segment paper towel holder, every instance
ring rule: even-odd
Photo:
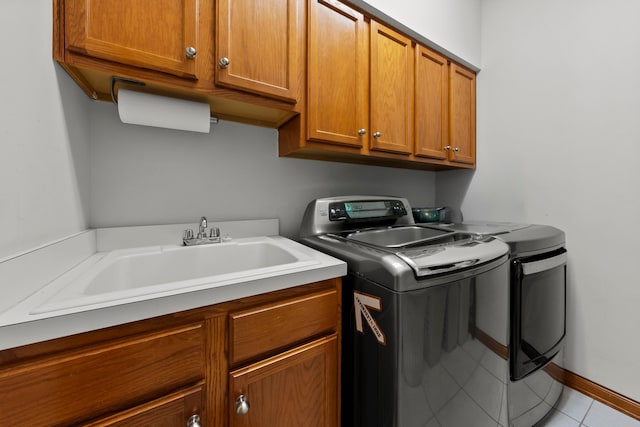
[[[115,85],[118,83],[123,83],[138,86],[144,86],[147,84],[141,81],[115,76],[112,76],[111,81],[110,92],[111,98],[113,103],[117,105],[118,101],[115,92]]]
[[[137,86],[146,86],[146,83],[141,81],[132,79],[115,76],[112,76],[111,80],[110,91],[111,98],[113,103],[117,106],[118,102],[117,97],[115,91],[115,87],[117,83],[122,83]],[[215,116],[211,116],[209,121],[213,124],[217,124],[219,122],[219,118]]]

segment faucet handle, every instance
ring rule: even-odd
[[[185,229],[183,233],[183,239],[193,239],[194,235],[194,233],[192,229]]]
[[[208,237],[215,238],[220,237],[220,231],[218,227],[211,227],[210,230],[210,236]]]

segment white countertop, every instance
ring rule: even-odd
[[[92,261],[106,256],[109,252],[132,248],[165,245],[176,247],[181,244],[182,231],[194,224],[179,224],[159,226],[128,227],[88,230],[19,255],[10,259],[0,260],[0,350],[182,311],[337,277],[344,276],[348,270],[344,262],[278,235],[278,220],[257,220],[209,223],[219,227],[223,236],[229,235],[234,242],[251,241],[252,237],[268,236],[267,241],[296,253],[302,261],[276,271],[264,269],[243,277],[228,277],[211,285],[204,279],[183,289],[130,296],[86,304],[71,304],[50,310],[41,310],[50,297],[60,293],[64,282],[91,268]]]

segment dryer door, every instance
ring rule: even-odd
[[[514,260],[512,266],[512,341],[510,363],[511,380],[518,380],[543,366],[557,354],[561,347],[565,335],[566,313],[566,250],[562,248],[552,252]]]

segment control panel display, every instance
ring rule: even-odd
[[[408,214],[402,202],[397,200],[374,200],[372,201],[364,201],[342,202],[331,203],[329,207],[329,219],[332,221],[349,220],[375,220],[397,218]]]

